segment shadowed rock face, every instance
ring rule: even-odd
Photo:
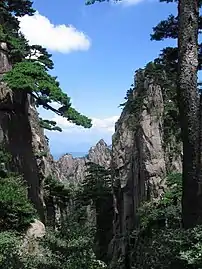
[[[43,218],[43,209],[42,202],[40,198],[40,181],[38,176],[37,165],[32,147],[32,133],[30,124],[29,119],[29,109],[27,95],[25,92],[19,91],[14,92],[7,88],[5,84],[1,82],[0,85],[0,97],[1,101],[0,106],[0,144],[4,143],[5,147],[12,156],[12,162],[10,165],[10,169],[17,172],[23,174],[26,181],[29,187],[29,196],[31,200],[34,204],[37,209],[42,220]],[[7,51],[7,47],[5,43],[0,43],[0,75],[2,75],[10,70],[11,66],[8,60]]]
[[[44,220],[43,182],[43,178],[54,172],[54,163],[49,151],[48,145],[44,135],[43,131],[40,127],[38,114],[34,105],[33,101],[27,93],[23,91],[12,91],[2,82],[0,82],[0,143],[3,143],[12,157],[12,161],[9,166],[9,169],[13,171],[18,172],[24,176],[24,178],[28,185],[29,196],[36,208],[42,221]],[[8,60],[6,43],[0,43],[0,79],[3,74],[7,72],[12,68]],[[41,155],[42,151],[46,152],[46,157]]]
[[[58,173],[58,177],[62,180],[66,180],[74,182],[79,182],[83,181],[84,177],[85,177],[86,163],[91,162],[93,162],[100,165],[106,167],[104,168],[108,168],[110,167],[111,159],[111,151],[102,138],[96,145],[95,147],[90,148],[88,155],[85,157],[74,158],[71,154],[66,154],[61,157],[56,163],[56,165]]]

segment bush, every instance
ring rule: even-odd
[[[170,174],[167,179],[167,189],[159,201],[155,202],[150,202],[143,204],[139,210],[140,224],[139,229],[134,230],[130,236],[130,254],[132,267],[139,269],[187,269],[197,269],[202,268],[202,226],[194,227],[196,228],[186,230],[182,228],[181,221],[181,208],[182,186],[182,178],[180,174]]]
[[[11,177],[7,178],[0,178],[0,230],[13,230],[22,231],[28,227],[28,226],[33,220],[36,216],[36,212],[32,205],[29,201],[27,195],[27,190],[22,181],[20,177]]]
[[[19,245],[22,238],[16,234],[12,232],[4,231],[6,232],[0,232],[0,268],[5,269],[19,269],[19,268],[23,269],[23,265],[19,254]]]

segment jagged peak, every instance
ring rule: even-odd
[[[107,143],[103,140],[105,139],[100,139],[97,143],[96,145],[102,145],[107,146]]]
[[[73,155],[69,153],[66,153],[62,155],[59,159],[60,161],[60,159],[68,157],[73,158]]]
[[[60,178],[63,179],[67,178],[67,177],[74,182],[78,182],[83,180],[85,175],[86,163],[90,161],[103,166],[107,168],[110,166],[111,160],[111,151],[104,139],[100,139],[95,146],[91,147],[89,150],[87,155],[83,157],[75,157],[75,158],[70,154],[68,153],[63,155],[56,163],[58,167],[60,175]]]
[[[88,156],[90,156],[90,155],[95,153],[93,152],[99,152],[103,151],[110,150],[110,148],[104,140],[105,139],[100,139],[95,146],[94,146],[89,149]]]

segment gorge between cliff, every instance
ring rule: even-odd
[[[102,138],[82,157],[75,157],[67,152],[56,160],[52,156],[46,131],[58,132],[58,138],[62,130],[58,122],[51,119],[41,119],[40,107],[52,113],[69,124],[88,129],[93,127],[93,121],[73,107],[70,97],[63,91],[57,78],[51,74],[54,64],[48,49],[39,44],[32,44],[23,33],[21,25],[23,18],[42,19],[46,24],[47,35],[41,36],[48,40],[48,31],[70,34],[77,40],[85,42],[82,49],[87,50],[91,43],[84,33],[69,25],[56,26],[34,9],[32,1],[26,0],[3,0],[0,4],[0,193],[0,269],[181,269],[202,269],[202,190],[201,186],[202,170],[201,144],[202,138],[202,97],[197,80],[197,72],[202,66],[201,43],[199,51],[196,39],[197,33],[200,34],[202,17],[198,16],[197,7],[189,0],[179,2],[179,16],[170,15],[168,19],[159,23],[154,29],[150,39],[159,41],[165,38],[185,38],[186,42],[179,42],[178,47],[166,47],[158,57],[134,72],[131,87],[126,93],[120,116],[115,125],[109,146]],[[189,52],[188,59],[182,60],[182,55]],[[184,2],[186,14],[180,14]],[[61,50],[61,42],[55,39],[54,41]],[[97,1],[87,1],[87,5],[93,4]],[[106,68],[109,59],[103,59]],[[86,105],[81,94],[82,105]],[[78,144],[83,142],[81,135]],[[67,47],[64,53],[70,53]],[[89,73],[90,79],[96,79]],[[179,91],[184,86],[184,93]],[[82,63],[85,67],[85,58]],[[91,70],[95,67],[91,64]],[[191,35],[189,39],[187,32]]]

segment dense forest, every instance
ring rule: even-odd
[[[30,114],[29,106],[33,103],[36,108],[40,106],[65,118],[72,123],[91,129],[92,123],[90,119],[73,108],[69,96],[62,90],[56,77],[51,76],[49,71],[55,67],[47,49],[39,45],[30,45],[20,30],[18,17],[26,15],[32,16],[35,12],[30,0],[2,0],[0,4],[0,90],[6,92],[4,96],[0,94],[0,115],[0,125],[5,127],[0,149],[0,269],[40,269],[97,269],[101,268],[146,269],[178,269],[183,268],[198,269],[202,267],[202,232],[201,151],[202,135],[201,118],[202,101],[200,93],[200,84],[197,73],[202,69],[202,44],[197,44],[202,27],[200,11],[202,0],[160,0],[164,5],[174,1],[178,7],[178,16],[171,15],[154,27],[150,42],[170,38],[178,40],[177,47],[167,47],[162,50],[158,58],[136,71],[136,81],[126,93],[125,102],[121,106],[125,114],[129,115],[127,128],[134,134],[136,139],[141,136],[140,126],[142,119],[138,118],[148,98],[148,91],[144,90],[145,81],[149,81],[157,89],[161,88],[163,112],[157,119],[162,118],[162,150],[170,161],[175,155],[182,156],[182,167],[181,171],[167,165],[158,187],[163,190],[152,196],[151,186],[145,191],[145,184],[140,182],[134,186],[144,186],[139,189],[128,191],[127,195],[131,197],[136,192],[140,197],[132,197],[131,215],[126,215],[120,201],[123,197],[123,189],[121,185],[122,171],[126,168],[115,169],[117,137],[112,138],[112,159],[109,167],[90,161],[85,164],[84,180],[79,182],[58,179],[56,174],[46,175],[40,172],[39,161],[48,158],[48,153],[43,150],[36,152],[33,146],[25,149],[31,152],[19,151],[16,144],[28,146],[32,139],[27,134],[32,134],[32,128],[28,126]],[[62,131],[56,122],[38,118],[39,128],[57,131]],[[41,236],[30,235],[30,226],[39,222],[43,225],[45,233]],[[120,218],[125,214],[125,219],[132,219],[130,228]],[[17,130],[18,134],[22,134],[22,139],[14,137],[11,130]],[[130,161],[132,166],[141,161],[133,156]],[[102,0],[89,1],[83,5],[99,4]],[[151,155],[150,150],[136,147],[138,151],[145,150],[147,156]],[[148,104],[154,108],[146,113],[154,113],[156,104]],[[136,168],[139,172],[138,179],[142,177],[143,169]],[[58,110],[53,106],[53,102],[59,103]],[[11,128],[17,120],[22,123]],[[36,173],[35,177],[29,176]]]

